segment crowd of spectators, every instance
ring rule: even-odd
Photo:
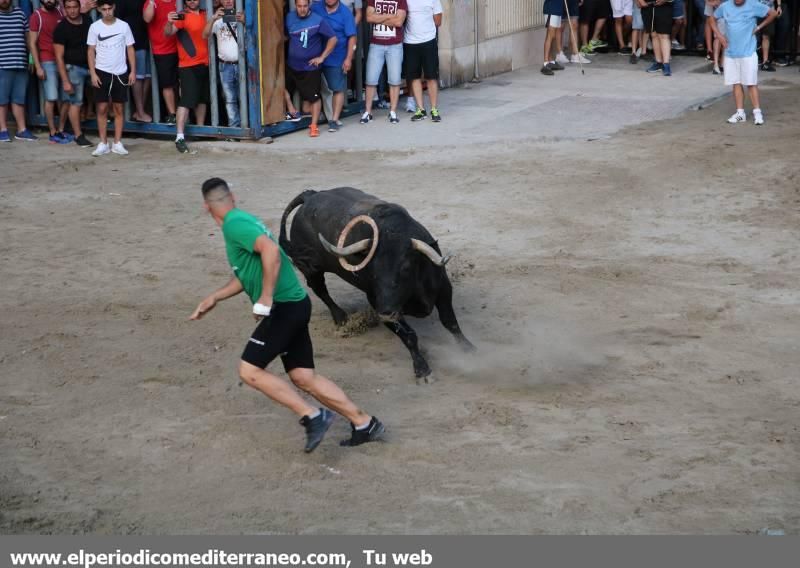
[[[0,142],[11,141],[7,123],[10,110],[17,126],[14,138],[30,142],[38,138],[26,126],[25,112],[34,91],[39,93],[50,143],[95,146],[82,131],[81,122],[96,116],[100,140],[92,154],[128,154],[121,140],[126,104],[131,96],[130,121],[152,123],[151,80],[157,79],[162,123],[176,127],[175,146],[180,153],[190,152],[185,135],[187,123],[205,124],[210,97],[210,45],[215,45],[221,124],[241,127],[240,90],[240,35],[245,34],[244,15],[234,9],[234,0],[211,0],[211,18],[201,7],[201,0],[185,0],[180,11],[175,0],[43,0],[35,11],[28,0],[20,0],[17,8],[8,0],[0,0]],[[285,11],[286,67],[285,120],[297,121],[310,116],[309,136],[319,137],[319,123],[324,112],[328,131],[335,134],[342,126],[341,113],[352,88],[359,27],[363,18],[366,30],[365,106],[359,122],[365,126],[374,120],[375,109],[385,109],[388,123],[398,124],[401,89],[407,94],[405,108],[413,122],[443,120],[438,104],[438,33],[443,11],[440,0],[287,0]],[[593,52],[610,49],[627,56],[631,64],[648,61],[647,72],[671,76],[671,52],[684,50],[690,41],[696,50],[706,50],[713,74],[723,74],[730,85],[725,55],[738,60],[751,46],[740,49],[730,45],[726,25],[738,13],[723,6],[748,6],[748,13],[764,14],[753,25],[757,32],[756,71],[773,72],[776,65],[791,64],[785,57],[774,62],[770,55],[776,41],[785,52],[789,31],[786,0],[544,0],[547,29],[541,73],[551,77],[571,64],[590,65]],[[744,84],[751,95],[755,80],[748,70]],[[687,29],[687,10],[693,10],[693,29]],[[109,143],[106,130],[113,119],[113,140]]]

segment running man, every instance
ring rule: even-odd
[[[199,320],[219,302],[245,291],[253,303],[253,314],[258,323],[243,352],[239,366],[241,380],[295,413],[306,430],[305,452],[311,452],[319,445],[335,417],[329,408],[351,421],[351,437],[339,443],[343,446],[355,446],[380,439],[385,427],[376,417],[368,415],[358,408],[333,381],[315,372],[312,344],[308,328],[312,302],[299,282],[289,258],[279,246],[275,238],[260,219],[236,207],[235,199],[226,182],[219,178],[210,178],[203,183],[202,190],[205,208],[222,229],[229,263],[235,276],[228,283],[204,299],[190,316],[190,320]],[[264,369],[280,355],[285,370],[293,384],[325,406],[318,408],[311,407],[290,384]]]

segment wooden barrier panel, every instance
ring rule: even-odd
[[[262,124],[271,124],[282,121],[285,115],[284,107],[285,69],[283,0],[263,0],[259,3],[260,35],[261,101]]]

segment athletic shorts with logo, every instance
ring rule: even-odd
[[[274,302],[270,316],[261,320],[249,340],[242,355],[242,360],[262,369],[267,367],[274,359],[280,356],[286,372],[299,368],[314,369],[313,348],[308,328],[311,312],[311,299],[307,296],[302,300],[295,302]]]
[[[322,70],[319,68],[308,71],[297,71],[286,65],[286,88],[289,93],[293,93],[295,90],[299,92],[301,99],[308,102],[313,103],[320,100]]]
[[[106,72],[96,68],[96,72],[101,82],[101,87],[94,87],[95,99],[96,102],[105,102],[124,103],[128,101],[128,92],[127,77]]]

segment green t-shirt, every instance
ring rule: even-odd
[[[253,303],[257,302],[261,295],[263,284],[263,271],[260,255],[252,250],[258,237],[264,235],[277,244],[276,239],[259,218],[239,209],[234,209],[226,214],[222,226],[228,260],[233,271]],[[273,298],[273,302],[292,302],[304,299],[306,294],[295,273],[290,259],[279,246],[281,261],[280,269],[275,288]]]

